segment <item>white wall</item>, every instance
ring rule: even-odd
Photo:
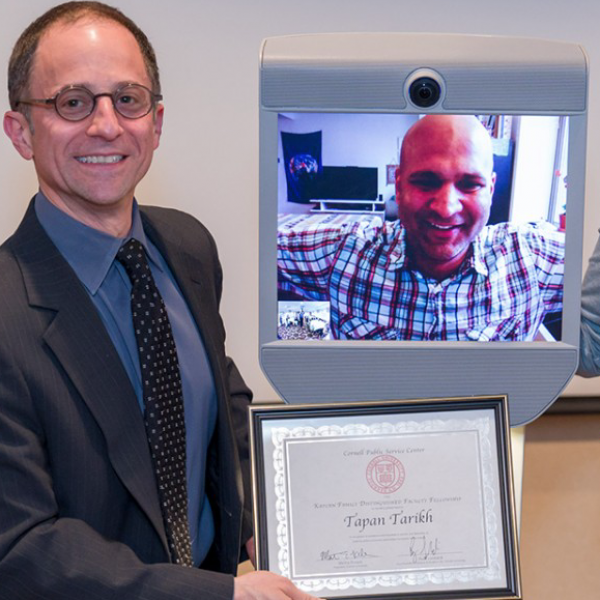
[[[515,158],[515,168],[512,195],[513,202],[509,219],[513,222],[523,223],[548,219],[549,206],[554,176],[555,161],[557,145],[559,117],[551,116],[525,116],[520,119],[518,146]]]
[[[161,67],[166,110],[164,135],[151,171],[137,192],[141,201],[180,208],[197,216],[207,224],[217,239],[225,272],[225,291],[222,309],[228,330],[228,347],[260,401],[277,397],[260,371],[257,344],[258,288],[258,52],[263,37],[293,33],[339,31],[426,31],[530,36],[578,42],[586,48],[591,61],[586,228],[584,240],[586,257],[592,251],[600,224],[600,171],[595,167],[600,161],[600,78],[594,67],[600,63],[600,3],[596,0],[579,0],[575,4],[553,0],[506,0],[497,3],[478,0],[430,0],[421,3],[398,0],[305,0],[299,4],[275,0],[234,0],[221,2],[204,0],[113,0],[113,4],[121,8],[145,30],[155,46]],[[32,166],[18,157],[6,138],[0,138],[0,179],[2,192],[0,239],[6,238],[15,229],[36,186]],[[6,65],[12,45],[24,27],[54,2],[47,0],[29,0],[23,3],[0,0],[0,65]],[[588,381],[576,380],[568,391],[580,394],[600,394],[600,379]],[[8,109],[8,101],[2,96],[0,108]]]

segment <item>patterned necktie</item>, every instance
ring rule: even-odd
[[[187,509],[188,505],[186,475],[186,442],[183,399],[179,367],[175,344],[165,306],[154,281],[141,242],[132,238],[119,249],[116,259],[124,266],[132,284],[131,303],[133,323],[138,347],[143,387],[145,425],[157,479],[160,502],[170,550],[175,563],[193,567]]]

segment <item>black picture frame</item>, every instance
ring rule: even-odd
[[[389,600],[390,596],[425,599],[521,599],[521,590],[512,470],[507,396],[485,396],[481,397],[383,401],[293,405],[273,404],[251,406],[249,413],[252,466],[255,536],[257,568],[274,571],[288,577],[299,587],[316,596],[323,598],[374,600]],[[495,473],[491,479],[495,482],[494,498],[498,503],[495,514],[500,531],[494,542],[500,549],[500,560],[503,574],[500,583],[491,587],[471,583],[463,587],[453,579],[450,584],[402,585],[391,586],[389,593],[379,584],[370,587],[358,588],[351,585],[344,590],[323,588],[322,583],[338,585],[339,576],[332,578],[317,576],[318,584],[282,569],[273,558],[275,551],[281,555],[282,549],[274,548],[278,534],[274,530],[281,527],[281,513],[287,511],[292,496],[279,498],[273,503],[275,480],[281,481],[281,473],[277,472],[273,481],[273,445],[268,440],[272,427],[295,433],[283,436],[283,445],[305,439],[295,430],[304,428],[307,433],[307,442],[312,444],[319,457],[329,455],[329,444],[321,444],[322,450],[314,446],[313,441],[337,441],[337,437],[314,438],[313,425],[337,427],[341,424],[395,420],[400,424],[417,420],[426,424],[431,416],[439,421],[442,414],[448,423],[456,421],[459,428],[461,419],[480,414],[488,414],[492,431],[489,436],[493,441],[491,455],[484,468],[488,471],[490,466]],[[289,458],[284,459],[284,480],[293,482],[294,476]],[[292,520],[283,523],[285,531],[293,529]],[[283,551],[292,554],[292,545],[284,545]],[[361,478],[362,474],[345,473],[347,477]],[[290,539],[301,536],[290,531]],[[400,568],[398,578],[407,576]],[[401,433],[385,440],[401,438]],[[427,574],[435,574],[437,570],[433,567]],[[424,571],[419,566],[419,577]]]

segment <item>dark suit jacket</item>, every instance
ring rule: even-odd
[[[102,322],[80,281],[44,232],[31,205],[16,233],[0,249],[0,600],[38,599],[115,600],[232,599],[233,577],[239,557],[240,546],[251,534],[248,508],[244,511],[243,473],[248,461],[246,408],[251,396],[233,363],[224,355],[225,331],[218,311],[221,289],[221,271],[213,239],[200,222],[178,211],[155,208],[141,209],[145,230],[168,262],[199,327],[213,372],[218,395],[218,420],[207,463],[207,490],[215,515],[217,533],[214,548],[222,574],[171,565],[142,416],[133,388]]]

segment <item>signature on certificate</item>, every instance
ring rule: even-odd
[[[409,552],[413,562],[425,561],[439,553],[440,547],[438,538],[430,539],[427,536],[423,535],[421,536],[414,536],[410,538]]]
[[[319,559],[321,561],[329,561],[352,560],[369,557],[370,558],[378,558],[377,555],[370,554],[363,548],[359,548],[361,549],[332,551],[330,550],[324,550],[320,552]]]

